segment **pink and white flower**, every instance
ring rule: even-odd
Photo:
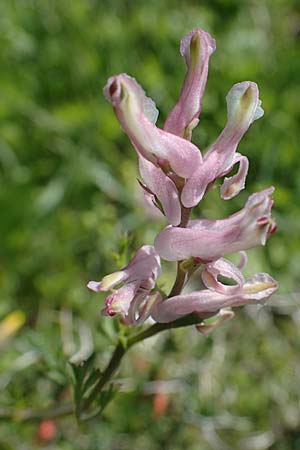
[[[203,262],[207,262],[215,260],[228,253],[233,253],[260,245],[265,245],[267,238],[275,231],[276,227],[275,223],[271,216],[271,209],[274,201],[269,197],[275,189],[271,187],[260,192],[251,195],[242,210],[222,220],[210,220],[202,219],[189,221],[187,228],[173,227],[168,226],[156,237],[155,244],[155,248],[159,255],[163,258],[170,261],[179,261],[193,257],[198,259]]]
[[[206,265],[202,273],[202,279],[207,288],[202,290],[186,294],[182,294],[163,300],[161,299],[153,306],[151,314],[154,320],[158,322],[167,323],[178,319],[186,315],[194,313],[199,316],[199,322],[203,319],[217,314],[224,309],[246,305],[264,300],[271,296],[278,288],[277,282],[269,275],[265,273],[258,273],[248,280],[245,280],[240,270],[230,262],[222,258],[212,263]],[[222,283],[217,278],[221,275],[231,278],[235,283],[232,287]],[[233,314],[226,314],[230,318]]]
[[[164,213],[169,223],[175,226],[179,225],[181,220],[181,207],[178,190],[174,182],[165,174],[161,168],[157,167],[153,164],[141,156],[139,156],[139,169],[143,182],[144,182],[148,192],[152,194],[155,202],[156,198],[160,202]]]
[[[125,74],[120,74],[109,79],[104,89],[104,92],[107,98],[112,104],[117,117],[122,127],[130,139],[137,152],[152,163],[167,170],[170,168],[180,177],[187,178],[192,175],[196,167],[201,163],[202,159],[200,151],[196,146],[185,139],[160,129],[155,126],[158,114],[158,112],[153,101],[146,96],[143,90],[136,80]]]
[[[248,159],[239,155],[235,158],[235,153],[238,145],[241,139],[252,123],[263,115],[258,88],[255,82],[246,81],[234,85],[227,95],[227,102],[228,118],[226,126],[218,138],[205,154],[203,161],[195,170],[193,174],[187,181],[183,189],[181,198],[182,202],[185,207],[194,207],[200,202],[209,184],[218,178],[226,174],[232,170],[234,164],[240,162],[240,168],[239,172],[236,176],[226,180],[221,192],[223,199],[228,199],[238,194],[243,187],[248,168]]]
[[[121,270],[106,276],[99,282],[91,281],[87,287],[96,292],[111,291],[105,302],[104,314],[112,316],[119,313],[126,324],[139,325],[150,316],[158,322],[167,323],[193,313],[199,316],[199,331],[207,333],[234,315],[231,308],[267,299],[278,287],[277,282],[267,273],[258,273],[246,281],[241,271],[247,260],[244,250],[264,244],[277,227],[271,215],[273,186],[250,196],[243,209],[225,219],[217,220],[188,220],[191,209],[197,205],[216,180],[229,174],[238,163],[238,173],[224,178],[220,191],[222,199],[227,200],[235,196],[244,188],[249,166],[248,158],[236,152],[240,141],[252,123],[263,115],[257,83],[247,81],[235,84],[227,94],[227,122],[224,129],[202,158],[200,150],[190,142],[192,131],[199,122],[210,57],[215,50],[215,40],[206,32],[198,28],[182,37],[180,51],[186,62],[187,70],[179,99],[167,118],[163,130],[156,126],[158,111],[154,103],[135,80],[125,73],[110,77],[103,91],[112,105],[119,122],[131,141],[138,155],[141,184],[148,198],[166,217],[170,224],[156,237],[154,247],[146,245],[139,249],[130,263]],[[178,275],[171,292],[175,296],[164,299],[158,291],[154,291],[156,280],[161,272],[160,257],[170,261],[180,261]],[[198,264],[204,264],[201,277],[206,288],[190,293],[180,293],[186,281]],[[222,257],[226,254],[241,252],[241,262],[237,266]],[[220,276],[229,278],[234,282],[228,286],[220,280]],[[215,315],[213,323],[202,323],[204,319]]]
[[[168,116],[164,126],[164,130],[190,140],[193,128],[199,123],[199,116],[201,112],[201,107],[202,99],[207,79],[209,60],[210,56],[216,49],[215,41],[210,34],[199,28],[197,28],[183,37],[181,41],[180,52],[184,58],[187,66],[187,71],[181,92],[177,103],[171,112]]]
[[[119,313],[122,317],[124,322],[130,325],[139,325],[149,317],[151,309],[155,301],[160,298],[159,293],[152,294],[151,292],[155,285],[156,280],[161,273],[161,269],[160,258],[152,246],[144,245],[137,252],[129,264],[121,270],[105,276],[100,282],[90,281],[86,287],[96,292],[113,291],[106,299],[105,304],[105,309],[101,312],[105,315],[113,316]],[[123,283],[122,287],[115,290],[113,289]]]

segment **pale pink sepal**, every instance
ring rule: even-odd
[[[205,155],[203,161],[188,180],[185,185],[182,192],[181,201],[185,207],[194,207],[200,202],[209,184],[219,177],[228,173],[231,169],[234,163],[235,152],[241,139],[248,129],[251,123],[262,116],[263,112],[259,98],[259,92],[256,83],[247,81],[234,85],[227,95],[227,102],[228,118],[226,126],[216,141],[209,149]],[[247,172],[246,162],[243,160],[242,172],[239,174],[240,178],[239,182],[242,186],[242,180],[241,175],[245,179]]]
[[[193,128],[199,123],[198,118],[201,112],[201,107],[202,99],[207,79],[209,59],[211,54],[215,51],[216,46],[215,41],[210,34],[199,28],[197,28],[183,37],[181,41],[180,52],[185,59],[187,67],[187,71],[181,92],[177,103],[167,118],[164,126],[164,130],[190,140]]]
[[[154,102],[146,96],[143,90],[136,80],[125,74],[120,74],[109,79],[104,89],[104,92],[107,98],[112,104],[117,117],[122,127],[127,134],[138,153],[151,162],[158,166],[167,168],[170,166],[175,173],[181,177],[186,178],[191,176],[195,169],[201,163],[202,159],[200,151],[196,146],[185,139],[162,130],[156,127],[155,123],[157,116],[157,112]]]
[[[174,182],[159,168],[141,156],[139,156],[139,168],[142,179],[146,186],[157,198],[161,204],[165,215],[169,223],[174,226],[180,225],[181,217],[181,206],[178,191]]]
[[[219,220],[210,220],[202,219],[189,221],[187,228],[173,227],[167,227],[156,237],[155,244],[155,249],[162,258],[172,261],[179,261],[193,257],[198,258],[203,262],[209,262],[215,260],[228,253],[233,253],[260,245],[264,245],[268,236],[274,232],[276,228],[275,223],[271,217],[271,209],[274,201],[269,197],[275,189],[271,187],[250,196],[243,209],[225,219]]]

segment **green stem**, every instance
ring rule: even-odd
[[[120,365],[121,361],[128,349],[138,343],[163,331],[170,330],[168,329],[183,327],[199,323],[199,316],[191,314],[175,321],[168,323],[157,323],[146,329],[136,334],[129,337],[125,347],[123,343],[120,342],[115,349],[111,359],[97,384],[94,387],[84,404],[84,411],[88,408],[96,397],[100,394],[103,388],[107,383]]]
[[[90,406],[92,402],[101,392],[112,376],[118,368],[127,350],[136,344],[159,333],[170,329],[184,327],[199,323],[199,316],[191,314],[170,323],[157,323],[146,329],[128,338],[126,348],[121,342],[117,345],[113,354],[105,370],[100,379],[86,400],[84,406],[85,411]],[[17,410],[9,408],[0,409],[0,420],[12,420],[20,422],[37,422],[48,419],[55,419],[73,414],[75,412],[73,404],[67,403],[62,405],[56,406],[42,410],[32,409]]]
[[[96,396],[100,394],[102,390],[106,383],[110,380],[112,376],[119,366],[122,359],[126,352],[124,345],[120,341],[115,349],[113,354],[106,368],[98,382],[94,387],[91,392],[87,399],[85,400],[83,409],[86,410],[94,400]]]
[[[186,278],[186,271],[182,269],[181,265],[182,261],[178,261],[177,266],[177,272],[175,281],[173,286],[168,297],[172,297],[180,294],[184,286]],[[181,222],[179,226],[179,227],[184,228],[187,226],[190,216],[192,209],[193,208],[186,208],[183,206],[181,206]]]
[[[74,413],[74,407],[72,403],[67,403],[60,405],[55,405],[54,407],[42,409],[23,409],[1,408],[0,411],[0,420],[6,420],[18,422],[39,422],[43,420],[56,419],[65,416],[67,416]]]
[[[83,406],[83,410],[87,411],[93,401],[102,391],[105,386],[111,379],[120,364],[122,359],[128,350],[137,343],[164,331],[174,328],[183,327],[199,323],[199,316],[191,314],[170,323],[157,323],[142,331],[129,337],[125,343],[119,342],[116,347],[112,356],[108,364],[101,377],[91,391],[89,395],[86,399]],[[73,405],[67,404],[43,410],[21,410],[17,411],[9,409],[4,410],[0,410],[0,420],[7,420],[14,419],[22,422],[33,421],[38,421],[46,419],[54,419],[75,413]],[[184,285],[187,273],[181,266],[181,261],[179,261],[177,267],[177,275],[169,296],[170,297],[180,294]],[[182,206],[182,219],[179,226],[183,228],[187,226],[190,217],[191,209]]]
[[[181,265],[182,261],[178,261],[177,266],[177,272],[175,281],[173,286],[169,294],[168,298],[173,297],[181,293],[182,290],[184,286],[186,278],[186,271],[184,271],[181,267]]]
[[[199,316],[195,314],[191,314],[183,317],[172,322],[166,323],[156,323],[147,329],[137,334],[130,337],[127,342],[127,348],[131,347],[137,343],[143,340],[153,336],[163,331],[169,330],[175,328],[179,328],[188,326],[193,325],[199,323]]]
[[[189,220],[192,209],[193,208],[186,208],[183,206],[181,206],[181,222],[179,226],[179,227],[184,228],[186,228],[187,225]]]

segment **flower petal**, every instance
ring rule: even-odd
[[[233,165],[239,162],[239,169],[237,173],[231,177],[227,178],[227,176],[224,180],[220,190],[222,199],[228,200],[238,195],[241,190],[245,188],[245,182],[248,171],[249,163],[248,158],[237,153],[234,158]]]
[[[120,74],[109,79],[104,91],[108,100],[112,103],[118,119],[122,127],[127,134],[137,152],[149,161],[158,166],[162,167],[166,167],[170,166],[177,175],[185,178],[191,176],[196,167],[201,163],[202,159],[200,151],[195,145],[184,139],[162,130],[156,127],[153,122],[154,117],[153,106],[149,108],[149,100],[142,89],[134,79],[125,74]]]
[[[247,300],[258,300],[269,297],[271,295],[278,289],[278,284],[276,280],[272,278],[269,274],[265,273],[258,273],[244,283],[243,290],[243,298]]]
[[[239,252],[240,256],[240,260],[238,264],[236,265],[238,268],[238,269],[242,270],[246,267],[248,259],[247,254],[245,251],[241,251]]]
[[[187,228],[173,227],[167,227],[155,238],[155,249],[162,258],[172,261],[178,261],[192,257],[199,258],[204,262],[209,262],[217,259],[227,253],[233,253],[260,245],[264,245],[268,236],[274,231],[274,222],[271,216],[271,209],[274,202],[268,197],[273,191],[273,187],[251,195],[243,209],[225,219],[219,220],[207,220],[203,219],[190,221]]]
[[[183,294],[161,301],[154,305],[151,315],[157,322],[168,323],[186,315],[194,313],[204,318],[215,313],[224,308],[240,306],[259,301],[267,298],[275,292],[278,287],[277,282],[267,274],[257,274],[246,282],[240,292],[233,294],[223,294],[210,290],[206,290],[198,291],[187,294]]]
[[[113,273],[106,276],[99,282],[94,281],[90,281],[87,286],[87,287],[95,292],[100,292],[107,291],[113,288],[117,285],[124,281],[129,277],[123,269],[122,271],[118,271]]]
[[[161,269],[160,258],[153,246],[148,245],[144,245],[137,251],[135,255],[131,261],[123,270],[128,276],[128,281],[138,280],[141,282],[150,278],[155,280],[161,273]]]
[[[105,301],[106,311],[108,315],[113,316],[117,314],[121,314],[123,316],[127,316],[130,305],[139,287],[138,282],[130,282],[132,283],[127,283],[116,291],[108,296]]]
[[[163,171],[141,156],[139,158],[139,168],[141,176],[145,184],[161,203],[165,215],[170,224],[177,226],[181,220],[181,209],[178,191],[174,183]]]
[[[196,325],[196,329],[201,333],[207,336],[209,334],[225,322],[232,319],[235,315],[231,308],[222,308],[213,318],[213,320],[209,319],[208,318],[209,322],[203,322],[198,325]]]
[[[227,294],[234,294],[241,291],[243,285],[245,280],[240,270],[232,263],[224,258],[220,258],[212,263],[206,264],[201,274],[203,282],[208,289],[214,290],[220,293]],[[233,280],[237,284],[233,285],[226,285],[218,280],[219,275]]]
[[[227,95],[228,120],[225,128],[215,142],[206,153],[202,165],[201,163],[186,183],[183,189],[181,198],[182,202],[185,207],[194,207],[200,202],[209,184],[228,171],[233,164],[235,151],[241,139],[248,129],[251,123],[257,118],[261,117],[261,111],[258,88],[255,83],[248,81],[234,85]]]
[[[131,303],[129,310],[127,319],[129,324],[136,326],[140,325],[148,319],[154,306],[157,302],[161,301],[161,295],[158,291],[150,295],[145,295],[145,293],[141,293],[135,296],[135,297]]]
[[[180,52],[185,59],[187,66],[187,71],[179,99],[177,103],[169,115],[164,126],[164,130],[177,135],[190,139],[192,130],[199,122],[198,117],[201,111],[201,104],[207,78],[209,58],[215,49],[215,41],[208,33],[201,29],[197,28],[183,37],[181,41]]]

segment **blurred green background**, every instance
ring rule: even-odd
[[[72,416],[56,420],[56,433],[48,441],[39,421],[25,424],[16,417],[0,421],[0,450],[40,448],[98,450],[144,448],[148,450],[169,449],[213,450],[232,449],[255,450],[298,450],[300,446],[300,313],[299,309],[300,261],[300,165],[299,158],[300,82],[300,5],[298,0],[223,0],[195,1],[123,0],[1,0],[0,5],[0,182],[1,235],[0,256],[0,353],[1,419],[7,409],[41,408],[71,397],[67,360],[80,346],[80,336],[91,337],[97,354],[99,366],[103,368],[111,353],[115,329],[114,320],[98,315],[104,298],[86,291],[86,283],[122,266],[132,251],[144,243],[150,244],[166,222],[149,217],[143,207],[137,184],[136,155],[118,124],[109,103],[103,98],[102,89],[110,75],[125,71],[138,79],[160,110],[160,127],[178,96],[186,68],[178,50],[180,38],[195,27],[202,27],[217,39],[217,49],[212,57],[200,125],[194,132],[193,141],[204,150],[219,134],[226,121],[225,95],[235,82],[247,80],[257,81],[266,115],[253,125],[239,146],[239,151],[249,157],[250,168],[246,190],[230,202],[220,201],[218,191],[212,191],[198,209],[199,216],[220,218],[240,209],[249,194],[272,184],[276,186],[274,215],[278,223],[278,231],[269,241],[266,248],[250,251],[247,272],[267,271],[280,281],[280,292],[267,304],[238,311],[234,320],[205,338],[192,328],[170,332],[138,346],[130,352],[118,375],[121,389],[102,416],[78,427]],[[171,283],[175,267],[165,264],[166,272],[160,283],[166,287]]]

